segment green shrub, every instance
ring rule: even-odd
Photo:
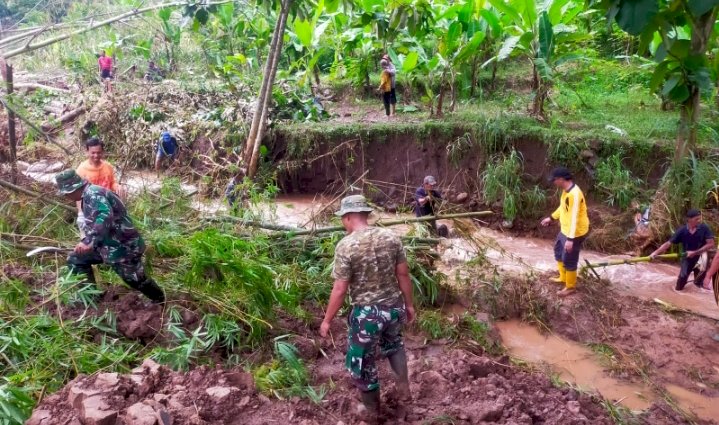
[[[618,152],[603,160],[598,163],[595,176],[597,188],[604,193],[606,197],[605,201],[608,205],[618,207],[624,210],[628,208],[633,200],[637,197],[642,183],[641,179],[633,177],[631,172],[622,162],[622,153]]]

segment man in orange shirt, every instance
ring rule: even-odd
[[[104,160],[104,148],[102,143],[97,137],[93,137],[85,142],[87,153],[87,160],[83,161],[78,167],[76,171],[81,178],[95,185],[103,187],[112,191],[122,197],[123,193],[115,177],[114,168],[109,163]],[[80,202],[78,200],[78,210],[79,214],[77,223],[82,233],[83,229],[81,225],[84,221]]]

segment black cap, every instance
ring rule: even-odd
[[[565,167],[556,167],[552,172],[548,180],[551,182],[558,178],[562,178],[566,180],[573,180],[573,177],[570,171],[570,170]]]
[[[689,209],[686,214],[686,218],[692,218],[697,217],[701,215],[701,212],[697,209]]]

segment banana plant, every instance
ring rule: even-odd
[[[549,0],[538,6],[535,0],[488,0],[502,17],[504,31],[507,35],[497,54],[482,65],[484,67],[496,61],[502,61],[514,56],[522,56],[530,61],[533,73],[532,88],[535,94],[531,110],[531,114],[539,119],[545,119],[544,105],[554,81],[554,66],[564,60],[555,54],[556,46],[570,39],[577,40],[588,35],[578,35],[575,27],[570,25],[576,16],[585,9],[581,2],[569,0]]]
[[[641,51],[653,46],[651,52],[657,64],[650,83],[650,88],[676,103],[680,104],[680,123],[677,135],[674,159],[675,165],[684,160],[697,141],[697,126],[700,109],[700,95],[702,91],[711,91],[713,84],[708,55],[715,30],[717,16],[719,12],[719,0],[636,0],[632,1],[616,0],[598,0],[593,2],[593,6],[607,11],[609,20],[614,21],[627,33],[641,37]]]

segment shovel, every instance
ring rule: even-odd
[[[645,256],[643,257],[635,257],[626,259],[614,260],[598,263],[589,263],[589,261],[585,259],[585,268],[589,268],[599,280],[600,276],[594,268],[611,266],[617,265],[632,264],[643,262],[648,262],[653,260],[650,256]],[[686,254],[680,254],[674,253],[672,254],[668,254],[658,255],[654,258],[663,259],[677,259],[682,257]]]
[[[72,248],[67,248],[48,246],[43,247],[39,247],[34,249],[26,253],[26,257],[31,257],[38,254],[43,253],[68,253],[72,251]]]

